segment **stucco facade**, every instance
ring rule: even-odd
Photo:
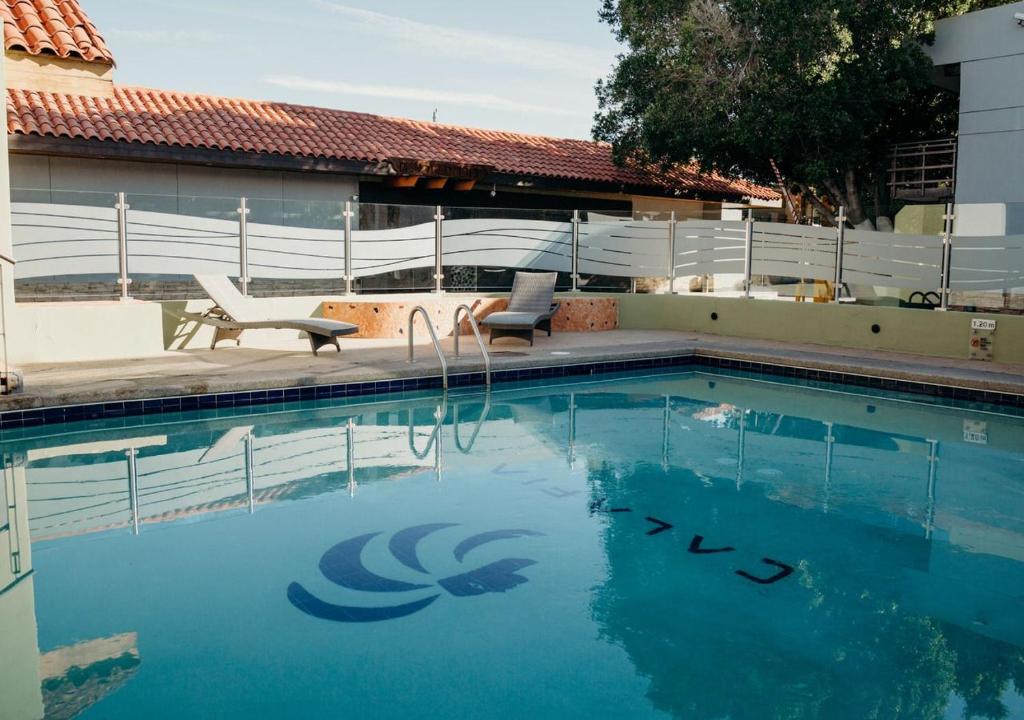
[[[959,69],[959,141],[956,183],[956,200],[959,205],[983,204],[988,206],[958,210],[958,231],[973,234],[1024,234],[1024,80],[1024,29],[1015,18],[1015,13],[1024,13],[1024,1],[1001,6],[941,20],[936,23],[935,43],[927,49],[934,63],[945,76],[954,77]]]

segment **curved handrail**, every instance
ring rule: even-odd
[[[455,357],[459,358],[460,318],[459,320],[460,312],[465,311],[483,357],[485,369],[485,381],[488,388],[491,384],[491,362],[480,332],[479,327],[470,307],[466,304],[460,304],[455,308],[453,322],[454,346]]]
[[[436,333],[427,311],[423,307],[418,305],[410,311],[408,322],[408,362],[412,363],[415,362],[414,355],[414,317],[418,311],[423,317],[430,336],[442,370],[443,388],[446,392],[448,389],[448,377],[447,364]]]
[[[408,427],[408,442],[409,448],[412,453],[417,459],[422,460],[426,459],[432,447],[437,440],[442,429],[444,420],[447,415],[447,397],[445,396],[440,404],[435,411],[435,425],[428,439],[427,445],[421,453],[417,448],[415,442],[415,426],[413,421],[411,411]]]
[[[468,455],[471,451],[479,433],[487,418],[490,411],[490,395],[488,392],[485,396],[483,409],[470,438],[468,446],[464,447],[461,441],[459,433],[459,416],[458,416],[460,404],[456,403],[453,408],[453,432],[456,448],[462,453]]]

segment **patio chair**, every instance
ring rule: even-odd
[[[299,319],[278,319],[268,317],[255,306],[253,300],[242,295],[226,275],[194,275],[196,280],[214,303],[214,307],[201,314],[185,312],[184,316],[202,323],[212,325],[215,329],[210,348],[214,349],[220,340],[233,339],[239,344],[242,332],[247,329],[293,329],[307,333],[314,356],[324,345],[332,345],[340,352],[337,337],[358,332],[358,325],[326,319],[309,318]]]
[[[557,273],[536,273],[516,272],[507,310],[490,314],[480,322],[490,330],[490,344],[497,338],[509,336],[527,340],[533,345],[534,329],[546,330],[551,337],[551,320],[559,308],[559,304],[552,301]]]

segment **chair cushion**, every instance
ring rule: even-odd
[[[526,329],[533,328],[542,316],[543,314],[524,312],[497,312],[489,315],[481,321],[483,325],[506,328],[517,328]]]

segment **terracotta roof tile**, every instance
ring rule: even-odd
[[[3,21],[5,50],[19,50],[35,55],[54,55],[64,58],[76,58],[113,65],[113,57],[95,26],[89,19],[76,0],[3,0],[0,4],[0,15]]]
[[[692,168],[681,166],[669,171],[615,166],[608,144],[581,140],[525,135],[291,104],[196,95],[134,87],[115,87],[113,97],[90,97],[17,89],[8,89],[8,131],[13,134],[60,136],[213,149],[382,163],[394,158],[412,158],[429,162],[487,166],[503,174],[643,186],[662,191],[667,189],[773,200],[779,198],[775,190],[715,174],[699,174]]]

